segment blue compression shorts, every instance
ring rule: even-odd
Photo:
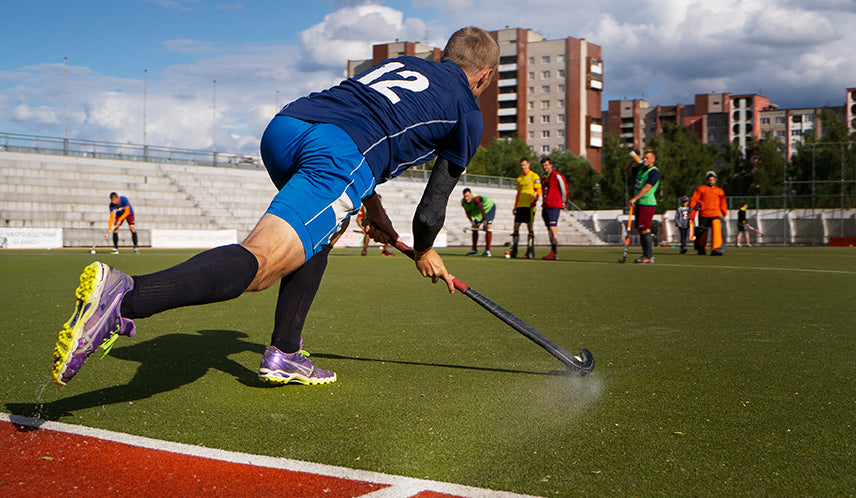
[[[553,208],[544,207],[542,210],[542,218],[548,228],[549,227],[557,226],[558,222],[559,216],[562,210],[561,208]]]
[[[353,141],[344,131],[335,125],[319,123],[311,123],[284,116],[276,116],[269,124],[261,139],[261,156],[271,179],[279,191],[266,211],[284,220],[296,231],[303,245],[306,261],[318,252],[341,227],[343,222],[358,211],[362,200],[374,191],[375,181],[371,169]]]

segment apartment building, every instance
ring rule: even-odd
[[[639,150],[655,135],[661,132],[665,122],[679,123],[689,128],[701,137],[703,143],[732,143],[742,152],[769,132],[776,140],[785,145],[788,157],[794,156],[807,135],[823,136],[822,124],[819,118],[822,108],[805,108],[781,109],[766,97],[758,94],[735,95],[728,93],[695,94],[694,105],[651,106],[645,100],[631,99],[609,101],[604,119],[609,133],[616,133],[628,144]],[[847,88],[846,103],[843,114],[851,133],[856,131],[856,88]]]
[[[761,113],[761,135],[771,132],[774,138],[785,145],[787,158],[791,157],[797,152],[797,148],[805,142],[805,136],[811,134],[815,136],[821,136],[823,131],[819,115],[822,109],[818,108],[780,109],[773,108]]]
[[[604,127],[601,117],[601,97],[604,73],[601,47],[583,40],[570,37],[557,40],[547,40],[541,35],[525,28],[508,28],[491,32],[500,46],[500,66],[492,84],[480,97],[480,106],[484,120],[483,147],[495,138],[518,136],[528,144],[536,155],[548,154],[555,150],[567,150],[588,159],[593,168],[600,171]],[[421,57],[430,60],[441,60],[443,50],[414,42],[397,42],[374,45],[371,60],[348,61],[348,77],[359,73],[387,58],[405,55]]]

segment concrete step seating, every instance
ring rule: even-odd
[[[0,227],[65,228],[65,246],[88,246],[106,230],[108,194],[113,191],[128,197],[134,206],[141,245],[148,244],[151,229],[202,230],[235,229],[241,241],[265,212],[276,191],[265,170],[152,163],[7,152],[0,153]],[[424,182],[399,179],[377,186],[387,212],[399,233],[410,233],[413,215],[424,191]],[[516,192],[508,188],[472,186],[473,193],[488,195],[496,204],[494,247],[498,249],[509,240],[513,222],[512,209]],[[467,186],[462,180],[448,200],[444,232],[449,245],[469,247],[471,241],[468,222],[461,206],[462,191]],[[591,244],[600,242],[566,211],[560,219],[560,244]],[[535,222],[536,244],[544,246],[549,241],[538,210]],[[130,232],[124,228],[120,230],[120,244],[130,244]],[[485,243],[480,235],[480,250]],[[525,244],[525,228],[521,238]]]

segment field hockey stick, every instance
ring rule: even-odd
[[[464,233],[470,233],[473,231],[484,231],[483,227],[477,228],[470,227],[466,227],[462,229]],[[490,231],[494,233],[505,233],[509,234],[513,232],[511,230],[503,229],[495,229],[491,226]]]
[[[93,252],[95,249],[95,247],[105,240],[112,231],[112,229],[105,233],[93,243],[90,249],[90,252]]]
[[[622,257],[617,261],[620,263],[625,263],[628,253],[628,249],[630,241],[630,237],[632,222],[633,208],[632,204],[629,209],[628,218],[625,237],[624,242],[624,248]]]
[[[540,346],[566,365],[568,371],[583,376],[591,372],[594,367],[594,357],[588,349],[581,349],[579,356],[572,355],[519,318],[474,290],[455,277],[453,283],[455,288],[474,301],[508,325]],[[411,259],[415,259],[414,250],[400,240],[395,243],[396,248]]]
[[[751,225],[750,226],[747,222],[745,225],[745,226],[752,230],[756,233],[762,236],[763,236],[763,233]]]

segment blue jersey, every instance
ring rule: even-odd
[[[482,116],[464,71],[452,62],[439,63],[408,56],[388,60],[373,68],[330,89],[301,98],[285,106],[278,114],[316,123],[327,123],[336,125],[348,134],[366,159],[378,184],[395,177],[411,166],[425,163],[439,155],[460,168],[465,168],[479,146],[483,128]]]
[[[108,208],[111,212],[115,213],[116,217],[121,216],[124,212],[126,206],[128,209],[128,214],[134,214],[134,211],[127,197],[123,196],[119,196],[119,205],[110,203]]]

